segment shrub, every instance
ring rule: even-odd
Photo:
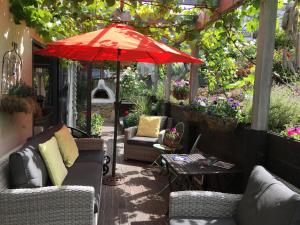
[[[147,92],[146,84],[145,83],[141,78],[137,71],[132,70],[129,66],[127,69],[123,71],[121,78],[121,93],[122,99],[124,99],[129,100],[130,98],[138,96],[143,95]]]
[[[98,136],[101,134],[102,126],[103,128],[104,119],[101,115],[97,113],[93,113],[91,116],[91,134],[97,136]],[[86,112],[81,112],[80,114],[79,112],[78,118],[76,122],[77,123],[77,127],[82,130],[86,131],[87,127],[86,120]]]
[[[279,133],[284,130],[285,130],[287,126],[294,126],[300,123],[300,96],[293,93],[288,87],[284,86],[277,86],[277,85],[272,88],[268,123],[269,125],[269,130]],[[252,99],[248,99],[250,100],[245,101],[243,110],[244,118],[244,122],[251,123],[252,105]]]

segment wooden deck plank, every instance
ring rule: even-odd
[[[168,202],[168,191],[165,192],[163,196],[160,196],[156,193],[167,184],[167,176],[149,172],[149,164],[133,161],[123,161],[123,136],[118,136],[118,142],[117,173],[120,173],[126,176],[126,180],[124,184],[114,187],[102,185],[102,191],[100,213],[99,225],[165,225]],[[113,129],[112,125],[109,124],[104,127],[103,134],[106,144],[107,155],[112,155],[112,141]]]

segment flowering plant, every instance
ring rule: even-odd
[[[228,99],[220,97],[215,97],[211,103],[209,105],[207,110],[209,114],[219,117],[224,118],[228,117],[233,118],[238,118],[240,114],[240,105],[239,101],[235,100],[232,98],[228,98]]]
[[[137,72],[139,71],[134,70],[130,67],[127,68],[127,69],[123,71],[120,81],[121,87],[121,95],[122,99],[130,100],[131,97],[139,96],[144,94],[146,89],[146,85],[144,81],[142,80],[141,75]]]
[[[172,140],[177,140],[179,138],[179,134],[176,129],[175,127],[173,128],[172,128],[168,131],[170,132],[166,132],[165,136]]]
[[[291,127],[287,128],[284,132],[284,134],[295,139],[300,140],[300,126],[296,127]]]
[[[187,98],[188,98],[189,90],[189,82],[182,79],[181,80],[177,80],[173,82],[173,96],[178,100],[183,100]]]
[[[175,127],[167,130],[166,130],[163,142],[163,144],[169,147],[175,147],[177,143],[180,138],[180,136],[179,131],[178,133]]]
[[[206,112],[207,110],[207,106],[208,108],[209,103],[208,99],[204,97],[199,97],[195,98],[191,104],[191,109],[201,112]]]

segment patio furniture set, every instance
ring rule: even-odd
[[[82,224],[86,225],[98,223],[104,155],[102,139],[90,138],[75,138],[76,146],[79,150],[73,165],[69,166],[61,184],[55,186],[54,174],[49,169],[49,162],[41,149],[44,144],[57,137],[57,133],[66,128],[61,123],[31,138],[18,150],[9,154],[0,161],[0,212],[1,224],[6,225],[29,224],[33,225],[44,224]],[[300,190],[269,172],[261,166],[256,166],[250,176],[246,190],[243,195],[206,191],[179,191],[170,193],[169,212],[170,225],[182,225],[186,224],[205,225],[209,224],[220,225],[300,225]],[[197,151],[196,147],[201,135],[199,135],[190,154],[162,154],[161,157],[170,173],[175,173],[176,179],[183,176],[188,189],[192,189],[191,176],[198,175],[237,173],[242,172],[238,167],[227,169],[214,166],[215,158],[206,158]],[[172,119],[165,117],[151,117],[149,121],[156,120],[155,138],[146,138],[149,124],[145,123],[146,127],[142,133],[140,129],[141,119],[138,127],[130,128],[125,131],[125,158],[143,160],[149,155],[152,158],[145,161],[155,160],[161,153],[153,148],[153,144],[163,143],[165,129],[172,127]],[[132,145],[135,151],[130,151]],[[134,155],[140,149],[141,153]],[[145,145],[145,149],[138,147]],[[172,181],[168,187],[172,188]]]

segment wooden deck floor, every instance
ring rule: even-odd
[[[126,176],[125,183],[116,187],[102,185],[102,190],[99,225],[166,225],[166,215],[168,203],[168,190],[161,195],[156,194],[167,184],[167,177],[151,171],[148,164],[135,161],[128,161],[124,162],[123,157],[123,136],[118,136],[117,173],[120,173]],[[106,141],[106,146],[108,155],[112,155],[112,148],[113,128],[111,124],[106,124],[103,131],[103,137]]]

